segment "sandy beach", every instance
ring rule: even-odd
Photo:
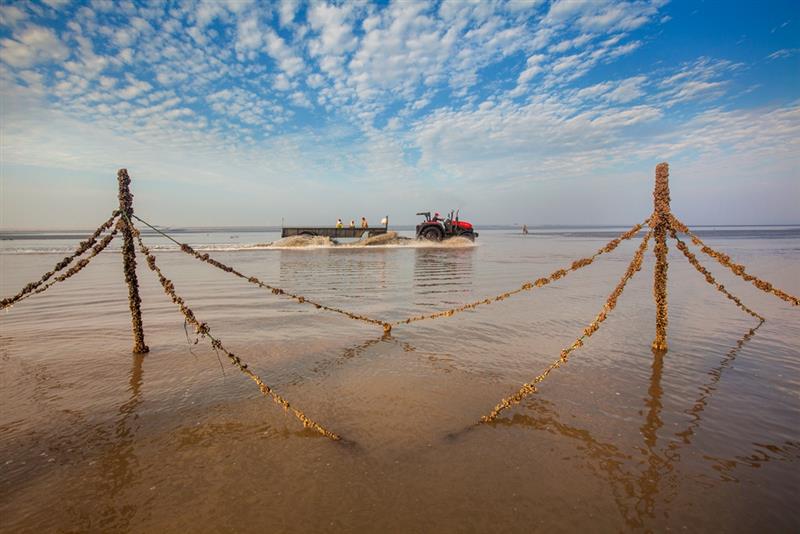
[[[491,424],[474,425],[496,402],[539,373],[592,319],[625,268],[636,245],[630,241],[593,265],[549,286],[449,318],[395,327],[392,333],[281,298],[191,259],[149,235],[161,267],[201,320],[274,389],[348,441],[338,444],[307,430],[260,394],[254,384],[184,329],[183,320],[139,258],[145,333],[151,353],[134,357],[120,254],[106,251],[77,277],[0,315],[0,529],[4,531],[353,531],[482,531],[676,529],[739,531],[791,531],[800,521],[793,497],[800,481],[799,329],[795,309],[737,280],[708,258],[704,262],[724,285],[768,320],[760,326],[704,282],[671,244],[669,276],[669,352],[662,358],[653,355],[652,248],[606,324],[563,368],[554,371],[535,394]],[[596,250],[621,229],[550,230],[525,236],[512,229],[482,231],[477,246],[441,248],[385,247],[365,249],[251,250],[247,244],[276,241],[275,235],[186,234],[182,239],[250,275],[324,303],[388,320],[444,309],[511,289]],[[706,230],[706,241],[790,293],[799,294],[800,230],[790,227]],[[63,256],[52,250],[68,243],[5,241],[0,255],[1,295],[12,294]]]

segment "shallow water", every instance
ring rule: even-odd
[[[172,250],[165,241],[148,236],[163,270],[202,321],[271,386],[324,425],[343,435],[349,443],[334,443],[305,429],[259,393],[254,384],[215,354],[205,341],[188,344],[182,318],[143,263],[139,268],[148,356],[132,356],[127,294],[118,253],[104,252],[77,276],[0,314],[0,529],[4,531],[335,531],[528,531],[712,529],[796,531],[800,525],[796,496],[800,487],[800,310],[753,288],[707,258],[699,258],[725,286],[768,320],[760,326],[707,284],[671,245],[669,276],[669,352],[662,358],[649,351],[654,332],[651,252],[602,328],[530,397],[491,425],[473,425],[500,400],[545,368],[591,321],[624,271],[636,245],[633,241],[552,285],[448,318],[395,327],[391,332],[286,300]],[[590,254],[623,229],[545,229],[524,237],[513,230],[482,230],[476,247],[256,250],[250,245],[276,241],[276,233],[187,232],[178,237],[247,274],[329,305],[391,321],[435,311],[507,291]],[[706,229],[706,242],[791,294],[800,294],[800,229]],[[37,235],[3,242],[0,252],[0,295],[9,296],[53,266],[72,245]]]

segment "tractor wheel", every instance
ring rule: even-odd
[[[425,229],[421,232],[421,238],[432,241],[441,241],[443,237],[443,233],[439,228],[435,226],[430,227]]]

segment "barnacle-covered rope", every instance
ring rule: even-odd
[[[62,274],[57,276],[52,280],[35,290],[27,296],[42,293],[58,282],[62,282],[78,273],[89,264],[92,259],[105,249],[116,236],[119,230],[119,225],[125,223],[120,219],[112,232],[105,236],[97,244],[92,247],[92,252],[86,257],[81,259],[74,265]]]
[[[572,272],[592,264],[595,259],[602,254],[615,250],[621,242],[632,238],[646,225],[650,222],[650,218],[634,226],[630,229],[608,243],[590,257],[575,260],[568,268],[556,270],[547,277],[540,278],[532,282],[527,282],[518,288],[495,296],[470,303],[454,308],[425,315],[414,316],[391,323],[393,325],[408,324],[413,322],[452,316],[457,313],[477,308],[478,306],[485,305],[504,300],[516,294],[544,286],[563,277]]]
[[[179,246],[182,251],[221,270],[227,272],[270,291],[276,295],[281,295],[292,299],[299,303],[305,303],[320,309],[344,315],[352,319],[382,326],[385,332],[390,332],[393,326],[419,321],[453,316],[457,313],[495,302],[504,300],[518,293],[546,285],[561,278],[572,272],[589,265],[600,255],[615,250],[621,242],[632,238],[645,226],[649,223],[650,219],[636,225],[608,243],[591,256],[574,261],[568,268],[556,270],[547,277],[540,278],[532,282],[526,282],[521,287],[490,298],[483,299],[454,308],[425,315],[416,316],[392,322],[372,318],[345,310],[325,305],[305,297],[268,284],[254,276],[248,276],[229,266],[212,258],[206,253],[201,253],[195,250],[189,245],[178,241],[169,235],[134,214],[133,217],[164,237]]]
[[[121,249],[123,260],[123,270],[128,288],[129,306],[131,314],[131,323],[134,340],[132,352],[139,354],[150,352],[145,343],[138,282],[136,267],[136,256],[133,233],[134,228],[131,218],[134,212],[133,207],[133,195],[130,190],[130,178],[125,168],[119,170],[117,175],[119,187],[119,207],[124,223],[121,227],[123,242]]]
[[[237,356],[226,349],[220,339],[213,336],[207,323],[199,321],[183,299],[176,293],[174,283],[166,278],[156,263],[156,258],[145,245],[142,240],[140,232],[133,226],[132,231],[137,239],[140,251],[145,255],[148,266],[157,276],[165,292],[178,307],[187,323],[191,325],[199,336],[209,338],[213,348],[222,352],[227,356],[234,366],[256,383],[263,395],[268,397],[287,411],[291,411],[302,423],[306,428],[310,428],[333,440],[341,440],[340,436],[326,429],[308,417],[298,408],[292,405],[284,398],[272,389]]]
[[[44,274],[39,280],[29,283],[20,291],[16,295],[0,300],[0,309],[10,308],[11,306],[33,294],[42,292],[37,290],[57,273],[61,271],[71,264],[75,259],[81,256],[97,245],[98,238],[113,225],[115,220],[119,214],[119,210],[115,210],[109,219],[102,224],[85,240],[81,242],[73,253],[65,257],[55,265],[53,269]],[[59,281],[60,281],[70,277],[68,276]],[[51,282],[47,287],[52,286]]]
[[[185,243],[181,243],[167,234],[134,215],[133,217],[179,246],[181,251],[194,257],[219,269],[232,274],[262,288],[269,290],[274,294],[287,297],[301,304],[308,304],[316,308],[340,314],[352,319],[373,324],[382,326],[385,332],[391,331],[391,324],[386,322],[330,306],[322,304],[303,296],[294,294],[281,288],[275,287],[262,281],[254,276],[248,276],[229,266],[212,258],[206,253],[200,253],[195,250],[189,245]]]
[[[669,176],[669,168],[667,163],[659,163],[656,168],[654,195],[654,211],[650,223],[654,237],[654,253],[656,260],[654,271],[654,279],[653,292],[656,309],[656,335],[651,347],[656,350],[666,351],[668,347],[667,342],[668,311],[667,302],[667,280],[668,262],[667,258],[668,250],[666,239],[669,226],[670,206],[670,196],[668,180]]]
[[[672,228],[678,232],[689,235],[695,245],[700,247],[702,252],[711,257],[730,270],[735,274],[764,292],[771,293],[783,300],[795,306],[800,305],[800,299],[781,290],[773,286],[772,284],[747,273],[744,266],[733,262],[728,255],[717,251],[709,247],[684,224],[671,214],[670,221]]]
[[[677,241],[677,248],[682,252],[689,262],[699,273],[703,275],[708,283],[714,287],[737,305],[740,309],[762,322],[766,319],[759,314],[755,312],[741,302],[739,298],[727,291],[723,285],[717,282],[713,276],[698,260],[695,254],[691,252],[685,242],[679,238],[674,228],[670,228],[670,235]]]
[[[488,423],[493,421],[505,410],[520,402],[525,398],[537,391],[537,385],[541,382],[554,370],[567,362],[570,354],[574,351],[583,346],[585,338],[591,337],[599,328],[601,323],[605,321],[608,315],[615,307],[627,283],[641,267],[644,254],[653,231],[649,231],[646,235],[639,246],[620,281],[607,299],[602,309],[595,318],[584,330],[582,335],[568,347],[561,351],[559,358],[531,381],[525,384],[514,394],[501,400],[489,414],[481,418],[482,422]]]

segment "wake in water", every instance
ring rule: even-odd
[[[226,252],[268,250],[312,250],[329,248],[333,249],[396,248],[467,248],[474,247],[475,243],[463,237],[454,237],[440,242],[423,240],[400,236],[394,230],[383,234],[364,238],[354,242],[341,243],[328,237],[318,236],[292,236],[280,239],[273,242],[253,243],[192,243],[192,239],[188,240],[194,249],[205,252]],[[58,246],[54,247],[47,241],[42,241],[40,245],[16,247],[0,246],[0,255],[27,254],[57,254],[71,251],[75,247],[67,246]],[[172,252],[180,250],[175,244],[163,242],[155,242],[148,245],[151,250],[158,252]],[[111,245],[108,250],[119,251],[118,246]],[[146,240],[153,237],[147,235]]]
[[[466,248],[475,246],[474,241],[461,237],[455,237],[439,242],[435,241],[421,240],[400,236],[395,232],[391,231],[386,233],[361,239],[355,242],[345,243],[340,243],[328,237],[318,236],[292,236],[281,239],[270,244],[255,245],[255,247],[267,249],[306,249],[329,248],[346,249],[361,248]]]

